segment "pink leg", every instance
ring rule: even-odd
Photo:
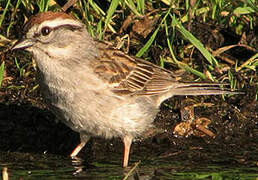
[[[74,149],[70,155],[72,157],[78,156],[77,155],[86,144],[90,138],[90,137],[84,134],[80,134],[81,143]]]
[[[134,139],[130,136],[126,136],[122,138],[123,144],[124,142],[124,148],[123,163],[123,167],[127,167],[128,165],[130,150],[131,145],[132,143],[132,139]]]

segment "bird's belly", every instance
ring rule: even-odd
[[[151,127],[153,121],[158,111],[158,108],[153,106],[149,99],[142,98],[128,99],[118,98],[108,92],[103,92],[103,96],[99,92],[91,91],[84,92],[85,95],[79,93],[77,94],[73,92],[64,92],[59,90],[55,92],[54,99],[53,97],[49,99],[50,103],[53,107],[52,109],[55,114],[68,126],[75,131],[80,132],[86,133],[92,136],[98,136],[106,138],[121,137],[125,135],[138,136],[148,128]]]

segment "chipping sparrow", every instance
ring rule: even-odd
[[[175,95],[207,95],[236,93],[226,89],[222,90],[217,86],[221,84],[203,83],[187,83],[178,81],[170,71],[161,68],[153,64],[138,58],[132,57],[104,42],[93,39],[86,30],[84,24],[65,13],[59,12],[44,12],[34,16],[25,24],[25,36],[11,49],[25,49],[33,54],[36,63],[39,71],[39,79],[41,92],[46,101],[49,105],[51,110],[67,125],[75,131],[80,133],[81,142],[71,154],[72,157],[77,155],[87,142],[93,136],[98,136],[106,138],[120,137],[124,144],[124,150],[123,167],[127,167],[131,143],[134,138],[141,135],[146,129],[150,128],[162,102],[168,98]]]

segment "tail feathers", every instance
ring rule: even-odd
[[[215,83],[181,83],[175,88],[171,88],[171,91],[173,95],[211,95],[230,94],[243,94],[243,92],[236,91],[232,91],[232,90],[228,88],[220,87],[218,86],[224,86],[229,84]]]

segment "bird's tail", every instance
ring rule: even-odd
[[[243,94],[243,92],[235,91],[233,91],[229,88],[224,87],[229,85],[228,84],[220,83],[196,83],[188,82],[190,83],[185,82],[183,83],[179,83],[177,87],[171,89],[174,96],[175,95],[211,95],[230,94]]]

